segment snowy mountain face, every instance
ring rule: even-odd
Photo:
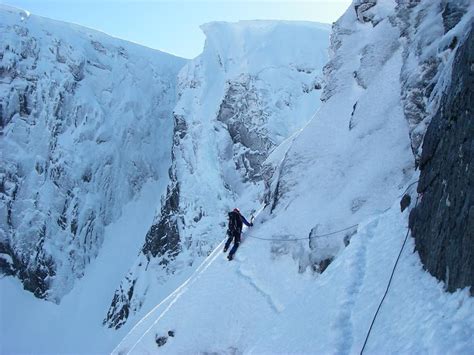
[[[186,60],[109,37],[81,27],[32,16],[22,11],[2,6],[0,10],[0,148],[1,154],[0,177],[0,273],[20,278],[24,287],[38,297],[57,302],[73,288],[75,281],[84,275],[86,267],[99,253],[103,240],[104,228],[119,217],[123,206],[135,197],[147,181],[160,181],[165,187],[168,180],[167,171],[170,163],[173,121],[172,110],[176,102],[176,75]]]
[[[474,345],[474,301],[466,287],[473,286],[472,187],[472,28],[474,9],[470,1],[426,0],[356,0],[333,26],[327,63],[328,26],[313,23],[272,21],[204,24],[206,43],[203,53],[191,62],[122,41],[86,29],[37,17],[0,6],[0,182],[0,271],[7,276],[1,279],[0,353],[107,353],[158,353],[361,353],[470,353]],[[228,211],[238,206],[246,217],[255,214],[254,226],[243,230],[243,241],[232,263],[222,253]],[[19,281],[37,296],[57,303],[41,301],[19,288]]]
[[[219,245],[189,278],[142,319],[114,350],[116,354],[143,353],[359,353],[364,350],[368,353],[470,353],[473,346],[474,302],[466,286],[472,286],[472,174],[469,169],[472,161],[472,29],[474,9],[470,1],[431,1],[356,0],[334,25],[331,37],[330,60],[324,68],[323,102],[314,118],[300,131],[271,150],[259,172],[265,181],[263,208],[256,218],[254,227],[244,230],[244,239],[234,262],[227,262]],[[174,164],[177,183],[185,170],[197,167],[186,145],[193,122],[183,119],[188,130],[177,151],[188,165]],[[252,168],[261,156],[249,154],[243,156],[248,162],[240,172],[251,181],[259,178]],[[250,210],[257,199],[251,193],[242,193],[237,201]],[[187,230],[181,197],[177,208],[180,212],[176,230]],[[203,191],[214,194],[217,188],[206,190],[202,179],[194,184],[197,197]],[[424,267],[447,284],[441,283],[425,271]],[[187,200],[186,211],[193,208],[193,200]],[[231,150],[234,161],[243,155]],[[411,210],[410,223],[414,240],[407,229]],[[265,146],[265,140],[257,140],[259,147]],[[420,183],[417,197],[415,185],[419,178]],[[183,182],[178,193],[187,190]],[[200,101],[193,95],[189,100]]]
[[[264,176],[268,175],[268,169],[262,169],[263,163],[272,151],[307,122],[318,108],[322,84],[322,68],[327,60],[329,26],[311,23],[259,21],[234,23],[210,23],[202,27],[206,35],[204,53],[183,67],[179,75],[178,102],[174,110],[175,122],[170,183],[161,209],[148,233],[140,256],[116,292],[104,323],[110,327],[119,328],[148,301],[162,299],[183,281],[226,235],[227,211],[238,205],[246,214],[256,211],[263,197],[265,183]]]

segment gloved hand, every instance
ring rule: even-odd
[[[251,221],[250,226],[253,227],[253,222],[252,223]]]

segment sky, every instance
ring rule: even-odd
[[[285,1],[262,0],[258,1],[244,0],[237,1],[223,0],[198,1],[194,0],[177,0],[173,1],[155,0],[0,0],[1,3],[21,8],[34,14],[63,21],[74,23],[98,30],[113,36],[186,58],[194,58],[202,52],[205,37],[199,27],[201,24],[213,21],[231,21],[261,19],[298,20],[331,23],[337,20],[349,6],[352,0],[333,0]]]

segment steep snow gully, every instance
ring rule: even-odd
[[[3,49],[0,89],[17,105],[0,106],[3,133],[0,144],[7,148],[6,167],[1,166],[0,270],[7,276],[1,279],[0,353],[227,354],[363,354],[399,353],[470,354],[474,348],[474,325],[472,215],[474,208],[471,167],[474,162],[472,122],[474,4],[467,0],[355,0],[333,27],[329,41],[329,26],[305,22],[266,21],[220,22],[203,25],[207,40],[202,55],[188,62],[77,27],[42,19],[11,8],[0,8],[9,30],[7,40],[0,38]],[[244,227],[243,239],[233,262],[222,251],[226,227],[225,213],[235,206],[255,217],[254,227]],[[58,97],[53,123],[41,125],[40,101],[37,67],[51,68],[50,73],[66,87]],[[24,229],[33,237],[34,221],[46,226],[52,215],[61,237],[56,241],[53,228],[40,233],[38,244],[18,237]],[[115,111],[107,111],[123,98],[114,96],[114,84],[123,95],[129,85],[139,93],[144,81],[152,106],[142,106],[140,95],[129,94]],[[39,60],[38,50],[17,52],[13,45],[19,38],[46,45],[50,55]],[[81,154],[81,166],[91,174],[75,176],[68,167],[75,161],[68,144]],[[92,141],[96,142],[99,156],[109,167],[86,160]],[[121,82],[95,82],[104,69],[117,72]],[[52,137],[54,145],[32,147],[41,131]],[[17,210],[31,217],[28,225],[11,216]],[[97,118],[77,124],[82,109]],[[134,188],[109,201],[106,197],[132,184]],[[37,295],[57,303],[40,300],[22,290],[21,283]],[[160,144],[151,144],[147,128],[160,137]],[[125,144],[127,154],[109,154],[121,144]],[[117,140],[100,129],[115,126]],[[44,163],[26,178],[24,168]],[[22,154],[8,151],[19,140]],[[77,44],[84,44],[84,54],[71,49]],[[152,69],[159,86],[145,74]],[[36,200],[41,208],[37,215],[31,212]],[[40,195],[35,197],[35,186],[44,186]],[[67,31],[59,39],[53,34],[60,30]],[[83,222],[82,232],[71,232]],[[50,212],[44,202],[52,198]]]

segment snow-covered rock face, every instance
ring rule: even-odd
[[[22,11],[2,6],[0,10],[0,149],[1,153],[0,182],[0,272],[20,277],[26,288],[37,296],[58,302],[73,286],[75,280],[83,276],[86,265],[98,254],[102,243],[104,227],[119,216],[122,206],[136,195],[147,180],[168,179],[167,172],[170,162],[173,123],[172,110],[176,102],[175,88],[177,71],[186,63],[183,59],[145,48],[76,26],[28,15]]]
[[[272,234],[278,231],[274,238],[309,238],[296,247],[297,251],[287,250],[297,260],[300,273],[309,268],[320,272],[348,243],[356,228],[322,237],[318,237],[357,224],[361,221],[388,208],[400,193],[400,188],[413,178],[415,164],[410,148],[409,134],[400,98],[400,73],[403,62],[399,28],[394,23],[392,17],[396,10],[396,3],[388,1],[378,3],[372,2],[366,6],[357,0],[334,25],[331,37],[331,59],[325,67],[325,86],[323,96],[324,103],[316,116],[294,140],[290,146],[274,160],[280,162],[270,185],[267,213],[264,234]]]
[[[245,21],[233,24],[216,22],[202,26],[207,38],[203,54],[184,67],[179,76],[178,102],[174,110],[175,125],[173,149],[173,161],[170,173],[171,182],[161,210],[147,235],[142,254],[117,291],[105,321],[110,327],[121,327],[130,312],[134,313],[144,304],[145,295],[154,287],[162,290],[158,292],[163,299],[170,278],[177,278],[176,274],[189,274],[195,264],[201,260],[225,237],[227,211],[238,205],[246,216],[258,208],[264,189],[262,164],[272,150],[305,124],[318,108],[322,78],[322,68],[327,59],[329,29],[328,25],[300,22]]]
[[[317,238],[313,236],[354,224],[390,205],[399,192],[399,188],[411,179],[420,154],[420,145],[432,116],[438,111],[441,96],[450,80],[452,64],[459,39],[472,21],[467,2],[424,1],[418,2],[355,1],[352,7],[334,25],[331,37],[331,59],[324,69],[326,77],[322,99],[325,103],[317,116],[295,140],[286,153],[272,181],[267,200],[278,225],[291,225],[282,235],[301,237],[309,235],[309,261],[304,256],[299,263],[310,263],[317,271],[322,263],[332,259],[347,244],[353,229],[339,235]],[[305,171],[307,178],[300,178],[300,171]],[[295,229],[293,220],[301,221]],[[409,145],[413,153],[406,151]]]
[[[421,153],[421,145],[428,126],[438,109],[443,91],[449,83],[450,73],[455,52],[459,43],[460,29],[465,28],[470,16],[465,16],[472,2],[465,0],[449,1],[440,1],[398,2],[396,16],[392,19],[400,30],[401,42],[403,46],[403,64],[400,77],[401,83],[401,92],[404,114],[409,123],[412,150],[418,163]]]

